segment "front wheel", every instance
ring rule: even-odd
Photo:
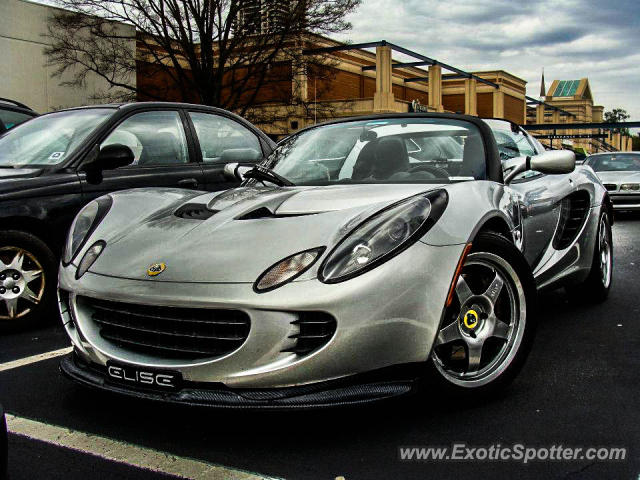
[[[57,262],[54,255],[44,242],[30,233],[19,231],[0,232],[0,332],[21,330],[32,326],[40,322],[45,316],[48,307],[54,305],[53,301],[55,296]]]
[[[433,347],[430,362],[431,374],[444,390],[457,395],[482,395],[494,392],[510,383],[522,367],[530,350],[535,330],[535,318],[533,314],[533,306],[536,293],[532,274],[528,265],[519,250],[510,242],[501,236],[493,233],[482,233],[474,240],[472,251],[466,258],[455,288],[455,294],[451,305],[447,307]]]

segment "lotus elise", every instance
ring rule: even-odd
[[[240,188],[214,193],[167,188],[136,189],[109,194],[87,204],[72,224],[59,275],[59,308],[75,351],[61,362],[62,373],[83,385],[142,398],[186,404],[226,407],[294,408],[355,404],[394,397],[426,387],[460,395],[484,395],[507,385],[522,367],[534,338],[536,293],[542,288],[564,287],[604,301],[610,288],[612,271],[611,202],[591,168],[576,166],[573,152],[547,151],[515,123],[449,114],[390,114],[340,120],[307,128],[283,140],[272,154],[253,170],[231,169],[245,179]]]

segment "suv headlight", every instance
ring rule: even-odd
[[[112,205],[112,198],[109,196],[105,196],[92,201],[83,208],[75,218],[70,230],[62,260],[65,265],[70,264],[74,259],[90,235],[105,217]]]
[[[351,231],[328,255],[320,269],[319,279],[325,283],[336,283],[352,278],[369,270],[392,258],[417,241],[433,226],[445,210],[449,197],[445,190],[437,190],[409,198],[396,203],[373,215]]]

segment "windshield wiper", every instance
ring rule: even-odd
[[[257,165],[252,169],[242,175],[246,178],[252,178],[257,180],[266,181],[273,183],[279,186],[294,186],[294,183],[276,173],[272,170],[267,167],[261,165]]]

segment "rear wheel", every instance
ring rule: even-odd
[[[481,233],[474,242],[472,252],[467,256],[455,288],[455,295],[451,305],[447,308],[433,347],[431,358],[432,376],[450,393],[466,395],[483,395],[504,387],[514,378],[523,365],[531,346],[535,329],[535,320],[533,313],[535,290],[532,274],[524,258],[514,245],[501,236],[490,233]]]
[[[32,234],[20,231],[0,232],[0,331],[14,331],[30,327],[38,323],[43,319],[48,307],[54,305],[53,298],[55,294],[57,260],[50,249],[39,239]]]
[[[613,268],[613,251],[611,226],[608,213],[604,210],[600,215],[591,269],[587,278],[583,283],[567,287],[566,289],[571,298],[584,302],[586,298],[588,301],[597,303],[605,301],[607,298],[611,287]]]

